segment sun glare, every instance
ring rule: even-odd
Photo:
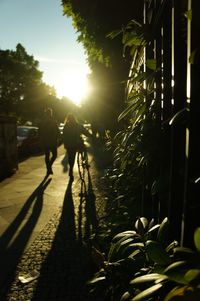
[[[63,97],[67,97],[68,98],[77,105],[80,105],[82,101],[86,98],[88,93],[89,93],[89,84],[86,75],[83,75],[79,74],[79,75],[60,78],[57,81],[54,85],[55,88],[57,92],[57,96],[61,98]]]

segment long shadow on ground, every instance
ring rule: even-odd
[[[66,191],[60,219],[51,249],[44,262],[41,268],[37,285],[32,301],[66,301],[64,300],[73,301],[86,301],[85,283],[88,277],[88,264],[87,257],[88,259],[86,248],[77,240],[75,222],[74,207],[72,193],[72,182],[69,181]]]
[[[5,297],[15,277],[15,269],[22,255],[25,248],[42,210],[43,202],[43,195],[44,191],[48,185],[50,183],[51,179],[44,178],[44,179],[27,200],[19,213],[14,220],[7,229],[2,235],[0,239],[0,268],[1,274],[0,281],[0,285],[2,293]],[[30,216],[23,226],[22,225],[31,207],[33,205]],[[21,230],[18,228],[21,227]]]

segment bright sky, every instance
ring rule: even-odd
[[[61,0],[0,0],[0,50],[10,49],[15,50],[16,45],[20,43],[24,46],[28,54],[34,56],[39,62],[39,68],[43,73],[43,81],[48,84],[56,88],[58,97],[67,96],[78,105],[87,92],[87,75],[89,72],[89,67],[87,66],[86,59],[82,45],[77,42],[77,34],[71,24],[71,20],[64,16],[63,17]]]

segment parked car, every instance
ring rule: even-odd
[[[26,155],[35,153],[40,151],[41,149],[41,147],[39,137],[39,128],[34,126],[17,126],[17,142],[18,154],[21,155]]]

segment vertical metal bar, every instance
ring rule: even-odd
[[[171,112],[173,116],[174,108],[174,89],[175,81],[174,79],[175,73],[175,30],[174,26],[175,26],[174,4],[174,0],[172,0],[171,19],[171,91],[172,89],[171,96],[172,94],[171,101]],[[171,216],[171,212],[172,208],[171,207],[173,200],[172,188],[173,174],[173,163],[172,165],[173,159],[174,140],[173,127],[171,131],[170,150],[170,184],[169,197],[168,216]]]
[[[184,242],[185,228],[185,222],[186,216],[187,202],[188,194],[187,196],[188,190],[188,169],[189,151],[189,147],[190,133],[188,124],[187,123],[185,135],[186,139],[185,146],[185,168],[184,185],[183,206],[182,216],[181,227],[181,233],[180,244],[182,247]],[[187,68],[186,89],[186,109],[190,109],[191,89],[191,66],[190,62],[191,50],[191,19],[188,15],[187,20]],[[187,8],[188,12],[191,11],[192,5],[192,0],[188,0],[188,6]]]
[[[143,180],[142,194],[141,199],[141,213],[143,216],[144,210],[144,206],[145,190],[145,171],[144,169]],[[143,55],[143,72],[146,72],[146,46],[144,46]],[[146,24],[146,0],[144,0],[143,11],[143,23]],[[146,78],[143,83],[143,87],[145,91],[146,89]],[[144,103],[146,101],[145,97],[144,99]]]
[[[174,103],[174,87],[175,83],[174,79],[175,73],[175,48],[174,50],[175,42],[175,27],[174,29],[175,23],[175,19],[174,10],[175,12],[174,5],[174,0],[172,0],[172,21],[171,19],[172,25],[172,29],[171,33],[172,39],[172,57],[171,70],[172,80],[171,84],[172,90],[172,97],[171,101],[172,107],[172,111],[173,113]]]

